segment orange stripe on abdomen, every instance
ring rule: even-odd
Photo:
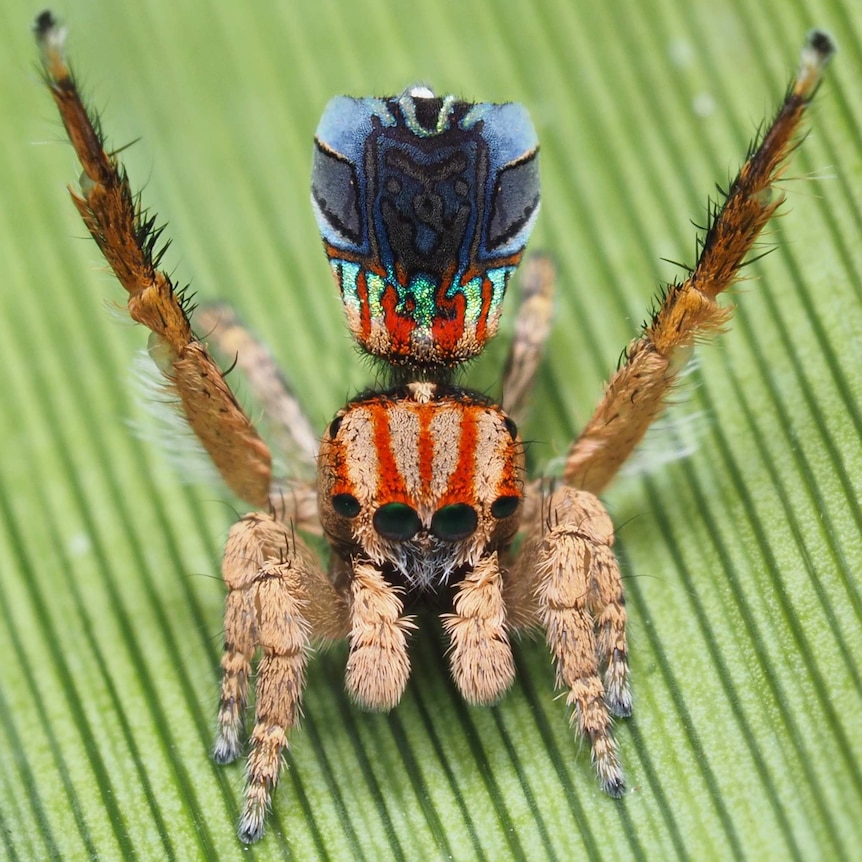
[[[393,448],[390,424],[393,408],[392,404],[376,402],[369,405],[374,429],[374,443],[378,458],[377,499],[380,504],[391,502],[402,502],[411,503],[407,490],[404,477],[398,465]],[[402,446],[405,442],[399,441]]]
[[[473,506],[475,499],[475,480],[477,436],[477,411],[471,408],[461,409],[460,426],[460,438],[458,442],[458,458],[457,463],[448,483],[448,488],[440,502],[440,506],[456,503],[465,503]]]

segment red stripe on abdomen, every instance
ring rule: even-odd
[[[465,503],[473,506],[475,499],[475,480],[477,436],[477,413],[475,409],[468,408],[461,411],[460,428],[461,432],[458,447],[458,461],[449,482],[448,488],[440,502],[440,506],[456,503]]]

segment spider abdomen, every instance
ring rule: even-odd
[[[357,99],[339,95],[328,104],[316,132],[311,197],[324,247],[341,294],[351,333],[363,349],[396,365],[450,367],[478,354],[496,331],[507,283],[518,263],[538,213],[540,199],[536,135],[525,109],[517,104],[470,103],[436,95],[424,88],[412,88],[398,97]]]

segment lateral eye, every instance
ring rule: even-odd
[[[350,494],[346,493],[342,493],[331,496],[333,508],[338,515],[347,518],[355,518],[361,510],[361,506],[357,498]]]
[[[521,499],[517,496],[502,496],[497,498],[491,505],[491,513],[494,518],[501,520],[511,516],[517,509]]]
[[[336,416],[331,423],[329,429],[329,436],[331,440],[335,439],[341,426],[343,420],[343,416]]]
[[[445,506],[434,513],[431,522],[431,531],[436,537],[445,541],[454,542],[468,537],[476,530],[478,523],[478,517],[475,509],[467,504],[457,503]]]
[[[384,538],[396,541],[403,541],[412,538],[420,528],[421,524],[418,514],[412,507],[402,503],[389,503],[378,508],[373,517],[373,524],[376,531]]]

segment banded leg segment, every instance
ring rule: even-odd
[[[664,408],[668,395],[697,340],[721,331],[731,317],[732,309],[716,304],[716,297],[735,282],[746,257],[762,230],[784,199],[774,187],[796,145],[802,120],[835,47],[824,33],[813,31],[804,47],[800,69],[776,117],[741,169],[720,207],[716,206],[696,266],[685,281],[668,287],[657,311],[641,336],[629,344],[623,365],[610,381],[595,413],[569,451],[564,471],[566,483],[596,493],[604,489]]]
[[[625,788],[616,745],[612,735],[612,714],[625,717],[631,714],[626,635],[626,616],[619,568],[612,551],[613,531],[611,521],[599,500],[591,494],[562,486],[548,497],[540,515],[530,525],[514,569],[512,594],[530,591],[535,598],[535,620],[524,620],[524,624],[539,623],[545,631],[547,642],[554,659],[558,685],[568,689],[567,703],[572,709],[572,720],[579,732],[590,739],[594,765],[603,789],[612,796],[620,796]]]
[[[132,192],[127,177],[115,154],[107,153],[101,129],[81,100],[77,86],[63,55],[64,31],[47,11],[38,17],[35,30],[41,50],[45,77],[69,137],[83,169],[80,194],[69,188],[74,204],[115,275],[128,293],[128,306],[131,318],[152,330],[150,349],[170,388],[176,392],[186,418],[234,493],[257,508],[267,505],[271,478],[271,453],[235,399],[215,362],[192,332],[187,313],[187,305],[166,274],[157,268],[164,248],[158,249],[161,231]]]
[[[298,722],[309,646],[312,639],[335,640],[347,636],[347,607],[308,549],[289,527],[264,514],[247,515],[231,529],[226,546],[223,567],[224,580],[230,591],[226,603],[223,678],[214,759],[223,764],[239,756],[252,661],[258,648],[263,653],[257,669],[255,719],[247,765],[246,801],[238,829],[239,838],[250,843],[262,837],[264,818],[279,774],[281,754],[287,743],[287,733]]]

